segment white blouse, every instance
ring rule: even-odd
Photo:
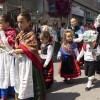
[[[46,59],[45,63],[43,64],[48,65],[52,57],[53,53],[53,46],[51,45],[50,44],[47,48],[47,54],[46,55],[44,54],[40,51],[39,50],[40,56],[42,59]]]

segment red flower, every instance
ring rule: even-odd
[[[0,4],[4,3],[6,0],[0,0]]]
[[[69,15],[71,10],[71,6],[72,0],[56,0],[56,4],[58,11],[60,15],[65,17]]]

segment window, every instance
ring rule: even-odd
[[[56,0],[50,0],[49,3],[49,12],[53,12],[51,13],[56,12],[57,12],[56,5]]]

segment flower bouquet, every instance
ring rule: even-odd
[[[7,50],[6,47],[2,46],[1,44],[0,47],[0,53],[4,53],[9,52],[8,48]]]

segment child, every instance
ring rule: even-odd
[[[76,61],[76,58],[79,53],[77,47],[78,46],[74,43],[73,42],[73,32],[70,30],[66,30],[64,33],[64,37],[62,46],[59,51],[57,57],[57,59],[60,59],[62,56],[62,59],[60,71],[60,76],[64,78],[66,80],[63,80],[67,83],[72,83],[72,78],[74,78],[78,77],[81,73],[78,65]]]
[[[20,56],[15,58],[15,85],[16,99],[21,100],[45,100],[45,86],[42,74],[42,66],[40,58],[38,54],[37,41],[36,41],[34,32],[32,30],[30,24],[31,26],[31,18],[30,14],[26,12],[22,12],[22,13],[18,15],[17,19],[19,30],[20,28],[20,33],[17,35],[15,44],[14,55],[16,54],[16,56],[20,55]]]
[[[86,31],[83,35],[84,42],[83,47],[80,53],[77,58],[77,60],[78,62],[83,55],[84,55],[84,61],[85,75],[88,76],[88,80],[87,87],[86,86],[85,90],[88,91],[91,89],[93,79],[94,79],[95,70],[96,64],[95,66],[96,62],[96,55],[94,51],[93,53],[93,48],[95,47],[95,43],[96,37],[94,33],[95,32],[91,30],[87,30],[89,31]]]
[[[8,50],[10,52],[14,47],[15,43],[16,31],[13,27],[13,23],[12,19],[7,15],[5,14],[1,16],[0,17],[0,98],[1,100],[8,99],[6,98],[10,95],[14,95],[13,96],[15,95],[14,86],[14,57],[10,56],[8,52],[7,54]]]
[[[42,44],[41,45],[41,51],[40,56],[42,59],[43,69],[43,73],[46,87],[47,90],[52,84],[53,82],[53,66],[52,57],[53,51],[53,47],[51,43],[51,37],[49,32],[47,31],[43,31],[40,35],[40,40]]]

